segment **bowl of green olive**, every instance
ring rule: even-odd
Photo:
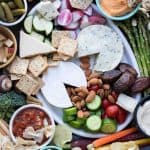
[[[27,0],[0,0],[0,25],[9,26],[13,26],[19,24],[25,17],[27,13],[28,6],[27,5]]]

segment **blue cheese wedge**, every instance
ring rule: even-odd
[[[50,21],[56,18],[59,14],[59,12],[58,12],[56,7],[55,7],[51,1],[47,1],[45,2],[41,2],[41,4],[37,9],[37,10],[39,13],[40,14],[46,19]]]

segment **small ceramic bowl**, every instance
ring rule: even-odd
[[[24,106],[23,106],[16,110],[11,118],[9,125],[9,127],[10,135],[13,141],[16,142],[16,138],[13,133],[13,128],[14,120],[19,113],[24,110],[30,108],[36,108],[41,110],[45,112],[49,118],[51,122],[52,128],[52,133],[51,137],[48,138],[46,142],[41,145],[40,144],[40,148],[41,148],[48,145],[52,140],[55,132],[55,123],[53,118],[50,112],[46,109],[44,107],[33,104],[29,104]]]
[[[103,16],[108,18],[112,20],[118,21],[130,19],[129,18],[136,14],[141,6],[141,4],[139,4],[132,10],[134,11],[130,11],[132,12],[126,14],[122,16],[117,16],[115,17],[111,16],[105,12],[103,8],[101,6],[100,1],[102,0],[96,0],[96,4],[99,9],[99,10]]]
[[[14,42],[14,51],[13,55],[9,58],[7,62],[3,64],[0,64],[0,69],[4,68],[5,67],[11,63],[15,57],[16,56],[17,48],[17,42],[15,36],[10,29],[6,28],[7,27],[0,26],[0,33],[9,38]]]
[[[9,22],[1,21],[0,19],[0,25],[9,26],[13,26],[19,24],[25,17],[27,13],[28,9],[27,0],[22,0],[24,4],[25,9],[24,7],[25,11],[25,13],[14,22]]]
[[[136,124],[139,130],[147,136],[150,137],[150,135],[149,135],[144,131],[143,130],[140,126],[140,124],[137,118],[139,118],[137,116],[140,105],[141,106],[145,104],[145,102],[150,101],[150,95],[145,97],[137,104],[137,105],[135,109],[134,114],[136,120]]]

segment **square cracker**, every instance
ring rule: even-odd
[[[52,33],[52,46],[56,48],[58,48],[60,42],[62,38],[69,37],[70,37],[70,31],[62,31],[64,30],[60,31],[54,30]]]
[[[26,75],[28,66],[29,64],[29,60],[27,59],[22,59],[18,57],[16,57],[14,61],[10,64],[9,68],[9,72],[13,74],[15,74]]]
[[[19,80],[22,76],[23,75],[11,74],[10,75],[10,79],[13,81]]]
[[[87,9],[92,2],[94,0],[70,0],[70,3],[73,8],[82,9],[82,10]]]
[[[43,57],[39,55],[40,56],[36,56],[30,60],[29,67],[28,66],[29,71],[33,74],[33,76],[37,77],[42,74],[44,70],[48,67],[47,59],[46,59]]]
[[[59,53],[72,57],[74,56],[77,50],[77,41],[70,38],[65,38],[61,39],[58,49],[58,53]]]
[[[16,87],[18,89],[25,94],[29,96],[35,91],[33,90],[37,90],[35,89],[39,86],[39,82],[35,79],[29,75],[24,75],[26,76],[22,76],[20,80],[17,82]]]

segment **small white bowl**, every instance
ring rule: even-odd
[[[51,122],[52,128],[52,133],[51,137],[48,138],[46,142],[41,145],[40,144],[40,148],[41,148],[48,145],[52,140],[55,132],[55,123],[51,113],[46,109],[44,107],[33,104],[29,104],[24,106],[23,106],[16,110],[11,118],[9,125],[9,127],[10,135],[14,143],[15,142],[16,144],[16,138],[13,133],[13,126],[14,120],[18,114],[19,113],[23,110],[25,109],[32,108],[36,108],[41,110],[45,112],[48,116]]]
[[[27,13],[28,9],[27,0],[23,0],[23,2],[25,7],[24,10],[25,8],[25,13],[14,22],[10,22],[0,21],[0,25],[9,26],[13,26],[19,24],[25,17]]]

